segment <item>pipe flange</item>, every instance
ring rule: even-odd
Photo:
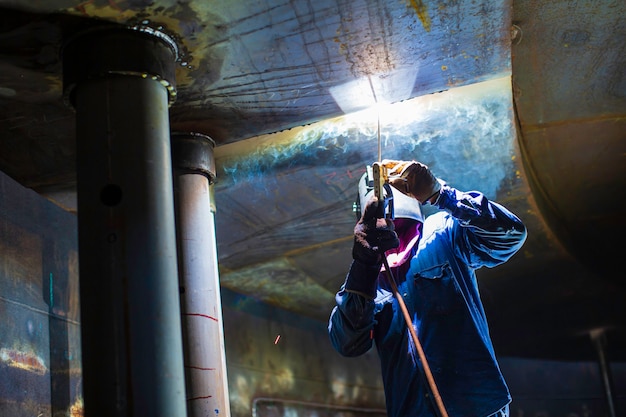
[[[63,71],[63,95],[65,103],[74,107],[74,93],[76,85],[88,80],[119,76],[134,76],[151,79],[163,85],[168,90],[168,102],[170,106],[175,102],[176,95],[175,70],[179,49],[174,39],[165,33],[145,26],[115,26],[111,25],[94,28],[79,33],[67,40],[62,47]]]
[[[171,147],[173,166],[180,173],[194,173],[206,176],[211,184],[215,181],[216,175],[214,152],[215,142],[208,136],[199,133],[191,132],[173,132],[171,135]]]

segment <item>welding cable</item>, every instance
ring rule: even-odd
[[[416,348],[430,389],[441,417],[448,417],[448,415],[430,369],[424,352],[415,330],[412,324],[411,318],[403,298],[399,292],[385,254],[383,252],[382,256],[387,277],[393,293],[397,300]]]

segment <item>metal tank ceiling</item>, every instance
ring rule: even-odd
[[[594,357],[590,331],[606,329],[611,359],[626,360],[626,344],[623,257],[626,209],[623,196],[626,180],[626,2],[621,1],[429,1],[425,0],[361,1],[302,0],[280,1],[232,1],[0,0],[0,170],[70,211],[75,211],[75,115],[63,100],[62,43],[80,31],[105,25],[131,26],[138,30],[167,34],[177,42],[176,99],[170,107],[171,130],[207,134],[216,142],[217,181],[214,187],[221,285],[303,315],[326,321],[349,263],[355,217],[352,208],[359,176],[378,156],[378,119],[383,158],[422,160],[439,176],[460,189],[478,189],[514,210],[528,225],[529,237],[522,250],[506,265],[477,272],[497,351],[504,355],[572,359]],[[375,103],[396,102],[388,111],[360,112]]]

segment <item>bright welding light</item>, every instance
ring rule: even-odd
[[[382,159],[420,159],[433,168],[438,176],[462,189],[480,189],[489,197],[495,197],[500,185],[516,168],[512,161],[515,151],[516,135],[513,114],[511,80],[508,76],[434,94],[430,94],[388,105],[372,105],[357,112],[271,135],[266,135],[240,142],[219,146],[215,152],[225,172],[220,183],[223,188],[239,181],[268,181],[277,175],[265,175],[288,166],[344,166],[346,160],[361,160],[370,162],[375,160],[374,146],[377,142],[377,119],[380,114]],[[274,188],[265,186],[268,191]]]
[[[361,78],[344,84],[332,87],[329,90],[335,101],[341,109],[344,114],[348,114],[373,107],[376,103],[374,96],[371,89],[370,84],[367,78]]]
[[[345,115],[372,107],[378,104],[393,103],[402,101],[412,96],[412,91],[417,76],[418,68],[413,67],[397,69],[392,72],[367,76],[336,86],[330,88],[329,91]]]
[[[420,106],[413,101],[404,101],[406,102],[392,104],[384,103],[376,103],[370,107],[360,111],[345,115],[343,121],[348,124],[365,126],[370,125],[374,126],[378,119],[382,127],[393,126],[394,130],[409,124],[413,124],[421,120],[425,117],[424,105]]]

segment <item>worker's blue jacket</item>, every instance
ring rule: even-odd
[[[425,219],[421,238],[410,263],[393,271],[424,352],[446,411],[450,417],[483,417],[492,415],[510,402],[510,395],[496,359],[474,271],[482,266],[493,267],[508,260],[522,245],[526,237],[526,229],[517,217],[502,206],[488,200],[483,194],[476,192],[463,193],[444,184],[436,204],[442,210]],[[358,356],[368,351],[375,340],[380,359],[387,407],[389,417],[433,416],[436,407],[423,374],[419,357],[401,311],[378,265],[372,267],[353,260],[344,284],[336,296],[336,306],[332,312],[328,328],[331,341],[337,351],[346,356]]]

